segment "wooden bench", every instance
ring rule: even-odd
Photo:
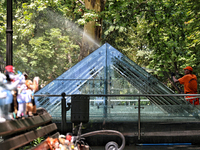
[[[46,135],[50,137],[56,137],[56,139],[59,135],[59,132],[57,132],[57,127],[55,123],[52,123],[52,118],[49,113],[47,113],[45,109],[39,108],[37,111],[38,115],[33,117],[29,117],[24,119],[13,120],[0,123],[0,136],[2,141],[0,143],[0,149],[3,150],[11,150],[16,149],[28,144],[34,140],[35,139],[46,136]],[[38,148],[39,146],[32,148],[33,150]]]

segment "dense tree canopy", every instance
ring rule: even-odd
[[[83,52],[83,37],[84,29],[95,29],[92,37],[98,37],[98,42],[96,45],[107,42],[113,46],[135,62],[141,66],[150,69],[155,76],[169,86],[173,85],[171,81],[170,72],[183,73],[183,68],[188,65],[194,67],[194,72],[198,77],[200,69],[200,60],[199,56],[200,40],[200,14],[198,1],[190,0],[183,1],[181,0],[147,0],[149,1],[139,0],[132,1],[126,0],[92,0],[88,1],[76,0],[23,0],[19,1],[13,0],[13,39],[14,65],[16,70],[25,71],[29,74],[31,78],[34,76],[40,76],[42,80],[48,82],[54,79],[78,62],[81,59],[93,51]],[[0,5],[0,53],[5,59],[6,45],[6,0],[1,0]]]

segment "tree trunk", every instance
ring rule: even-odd
[[[79,59],[79,61],[86,57],[87,56],[96,49],[98,48],[101,40],[102,29],[102,19],[98,18],[97,17],[97,21],[91,21],[84,25],[84,31],[83,36],[81,49]],[[103,11],[105,6],[105,0],[84,0],[86,9],[93,10],[95,10],[97,13]],[[101,26],[96,26],[96,23],[100,24]]]

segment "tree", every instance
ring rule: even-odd
[[[28,73],[30,78],[32,78],[35,76],[40,76],[41,79],[45,81],[51,81],[64,72],[73,65],[77,63],[77,59],[71,57],[78,54],[79,48],[76,42],[73,38],[78,39],[74,33],[72,36],[71,28],[66,28],[70,25],[65,25],[69,22],[65,16],[64,18],[64,12],[58,11],[61,9],[58,4],[51,1],[48,2],[44,1],[37,0],[32,2],[23,3],[21,7],[17,5],[21,2],[18,2],[15,4],[17,8],[15,12],[13,24],[14,24],[14,63],[16,70],[25,71]],[[65,5],[65,10],[68,5]]]
[[[5,63],[4,65],[5,60],[2,58],[6,58],[6,54],[5,56],[6,52],[6,28],[5,23],[6,21],[7,5],[6,1],[2,0],[0,3],[0,7],[1,5],[0,10],[0,71],[3,71],[4,69],[4,67]]]
[[[83,34],[82,43],[79,59],[80,61],[96,49],[98,48],[101,40],[102,30],[102,18],[98,15],[104,10],[105,4],[105,0],[84,0],[84,3],[81,1],[85,8],[83,9],[80,8],[79,10],[83,12],[84,31]],[[80,20],[79,21],[80,23]]]
[[[188,0],[184,2],[180,0],[171,1],[167,0],[157,1],[151,0],[147,1],[139,0],[134,1],[92,0],[79,1],[69,0],[59,0],[55,1],[37,0],[24,0],[22,1],[14,1],[13,21],[14,63],[16,70],[26,71],[32,77],[36,75],[42,75],[42,79],[50,81],[75,64],[80,60],[90,54],[95,48],[95,44],[87,39],[83,34],[84,32],[91,36],[93,40],[102,43],[108,42],[110,44],[141,66],[152,70],[155,76],[169,86],[170,80],[170,72],[176,72],[180,73],[187,64],[193,67],[196,74],[199,70],[199,45],[200,41],[199,26],[199,6],[197,1]],[[0,11],[0,24],[1,28],[0,37],[0,52],[5,55],[5,41],[6,7],[6,1],[2,0]],[[60,63],[57,59],[58,58],[64,63]]]
[[[184,67],[188,65],[192,66],[196,70],[197,65],[195,51],[190,49],[187,45],[191,42],[188,41],[188,32],[186,24],[185,26],[185,21],[188,20],[188,11],[190,10],[185,2],[177,0],[172,2],[164,1],[161,2],[157,1],[153,1],[147,5],[145,17],[151,27],[151,31],[145,35],[149,42],[149,48],[153,50],[152,60],[150,63],[149,67],[154,69],[156,74],[159,76],[163,76],[162,80],[168,79],[171,83],[170,72],[177,72],[177,73],[181,72]]]

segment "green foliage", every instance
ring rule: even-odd
[[[45,138],[41,137],[39,138],[33,140],[35,141],[31,142],[31,146],[35,147],[36,146],[45,140]]]
[[[54,1],[38,0],[28,0],[24,1],[13,1],[13,35],[14,65],[16,70],[25,71],[30,74],[30,78],[36,76],[40,76],[42,80],[49,82],[77,63],[81,48],[82,33],[83,25],[88,22],[94,20],[97,22],[96,26],[102,27],[101,43],[107,42],[113,46],[141,66],[145,68],[150,69],[155,76],[168,85],[167,81],[170,77],[170,72],[177,72],[181,73],[183,68],[188,65],[194,67],[194,74],[198,74],[200,67],[200,20],[199,22],[200,15],[199,11],[200,7],[198,1],[188,0],[185,1],[179,0],[174,1],[166,0],[157,1],[153,0],[145,1],[141,0],[131,1],[120,0],[116,1],[112,0],[107,0],[101,12],[96,12],[93,10],[88,10],[79,2],[72,0],[58,0]],[[5,59],[6,47],[6,0],[0,2],[0,53]],[[98,21],[102,19],[102,24]],[[76,21],[80,26],[75,23]]]
[[[28,146],[25,146],[21,148],[17,149],[20,150],[26,150],[32,148],[32,146],[30,145],[26,145]]]
[[[199,37],[199,6],[196,1],[188,0],[186,3],[180,0],[174,1],[165,0],[159,1],[152,1],[154,0],[146,1],[117,1],[107,0],[105,10],[101,13],[104,19],[103,30],[104,32],[103,37],[103,41],[108,42],[141,66],[151,69],[158,79],[165,82],[170,78],[170,72],[183,72],[183,68],[188,65],[193,66],[195,75],[199,69]],[[123,29],[121,33],[121,29]]]
[[[29,1],[21,2],[17,1],[14,3],[13,16],[13,51],[14,65],[16,70],[25,71],[29,74],[30,79],[35,76],[39,76],[42,81],[50,81],[54,79],[60,75],[72,66],[77,63],[77,59],[80,48],[79,44],[81,40],[80,31],[72,31],[71,25],[72,26],[76,24],[72,24],[66,15],[66,9],[69,12],[72,2],[59,1],[49,1],[41,0]],[[2,18],[2,26],[5,26],[5,15],[7,13],[1,11],[0,13],[4,14]],[[0,39],[5,42],[5,27],[1,28],[4,33],[0,35],[4,38]],[[5,55],[5,44],[1,43],[0,48],[3,47],[2,50]]]
[[[45,140],[45,138],[44,137],[40,137],[36,139],[35,139],[27,145],[17,149],[18,150],[24,150],[31,149],[31,148],[36,146]]]
[[[45,138],[43,137],[37,137],[39,138],[35,139],[27,145],[20,148],[17,150],[22,150],[31,149],[31,148],[36,146],[45,140]],[[40,127],[38,127],[37,130],[42,128]]]
[[[5,24],[6,20],[6,14],[5,16],[6,12],[6,9],[5,9],[7,5],[6,6],[6,1],[2,0],[0,3],[0,6],[3,6],[1,7],[0,8],[0,55],[4,55],[2,56],[5,57],[6,49],[5,50],[6,44],[5,46],[6,42],[6,28]]]

